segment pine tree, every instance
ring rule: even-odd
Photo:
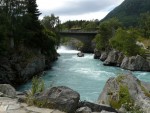
[[[40,45],[42,41],[42,34],[43,26],[41,25],[39,20],[38,19],[39,15],[41,14],[37,8],[38,7],[36,3],[36,0],[27,0],[27,9],[28,21],[26,25],[27,33],[28,35],[26,39],[25,38],[25,43],[27,46],[31,46],[36,48],[40,48]]]

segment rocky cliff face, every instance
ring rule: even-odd
[[[115,66],[120,67],[124,69],[135,71],[150,71],[150,62],[146,60],[146,59],[139,55],[135,56],[128,57],[126,56],[122,53],[118,51],[114,50],[110,51],[107,55],[107,52],[95,52],[94,57],[95,58],[97,58],[104,62],[103,64],[106,66]]]
[[[150,94],[149,92],[150,88],[150,84],[146,83],[143,82],[139,80],[131,74],[125,74],[127,75],[122,75],[115,78],[111,78],[107,81],[103,90],[100,96],[99,97],[98,102],[101,103],[113,106],[113,107],[117,107],[118,110],[120,107],[124,107],[127,111],[126,112],[129,110],[134,110],[129,108],[130,107],[132,107],[138,110],[142,110],[144,113],[148,113],[149,110],[150,112]]]
[[[14,54],[9,56],[5,56],[5,57],[0,56],[0,84],[5,83],[12,84],[10,85],[16,86],[20,84],[22,84],[26,82],[30,79],[35,75],[38,74],[46,69],[50,68],[50,65],[52,61],[57,59],[57,54],[51,55],[50,57],[46,57],[46,56],[40,54],[33,56],[29,58],[27,58],[23,55],[21,53],[21,55],[17,53]]]

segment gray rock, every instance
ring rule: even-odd
[[[92,112],[91,108],[87,107],[82,107],[78,109],[77,108],[76,113],[92,113]]]
[[[144,83],[143,83],[131,74],[126,74],[124,75],[123,75],[118,78],[119,77],[115,78],[109,78],[109,79],[106,83],[102,92],[100,95],[98,100],[99,104],[103,103],[104,104],[110,105],[109,101],[110,97],[110,95],[112,99],[118,101],[119,97],[118,99],[118,93],[120,86],[120,84],[128,87],[128,88],[130,95],[134,101],[136,105],[141,107],[142,110],[146,112],[148,110],[150,110],[150,98],[145,95],[142,89],[143,86],[147,90],[146,88],[149,87],[150,87],[150,83],[149,85]],[[142,87],[141,86],[142,84]]]
[[[94,59],[99,59],[101,55],[101,51],[100,51],[96,49],[94,49]]]
[[[107,59],[108,53],[106,52],[102,52],[100,58],[101,61],[105,61]]]
[[[84,57],[84,53],[81,52],[76,54],[78,55],[76,56],[80,57]]]
[[[135,71],[150,71],[150,66],[148,61],[145,60],[147,59],[145,59],[139,55],[135,56],[129,57],[126,57],[124,58],[121,65],[121,68],[130,70]]]
[[[117,64],[117,63],[119,56],[118,54],[119,52],[112,50],[114,51],[109,52],[107,59],[105,60],[103,64],[109,66],[116,66]]]
[[[102,105],[89,102],[85,101],[81,101],[78,106],[79,107],[87,107],[91,108],[92,112],[100,112],[104,110],[105,111],[118,113],[116,110],[111,107],[107,105]]]
[[[112,51],[110,51],[107,58],[104,62],[103,64],[107,66],[120,66],[124,57],[124,55],[118,51],[114,50]]]
[[[63,86],[57,86],[59,87],[54,87],[43,92],[37,95],[35,95],[35,99],[36,101],[41,103],[44,102],[43,107],[51,108],[56,109],[58,109],[64,111],[68,113],[72,113],[75,112],[75,111],[77,108],[80,97],[79,93],[78,93],[67,87]]]
[[[0,92],[9,97],[16,97],[16,89],[15,91],[14,87],[10,86],[12,85],[6,84],[0,84]]]
[[[43,71],[45,67],[45,57],[43,56],[35,58],[30,62],[28,63],[24,69],[22,69],[21,73],[20,71],[22,79],[24,81],[25,81],[29,80],[33,75],[38,74],[38,73]]]
[[[120,67],[123,60],[125,56],[124,55],[122,52],[119,52],[118,55],[117,65],[116,66]]]

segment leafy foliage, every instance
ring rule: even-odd
[[[39,15],[41,14],[37,8],[36,0],[1,0],[0,3],[0,48],[0,54],[7,53],[13,49],[18,50],[20,47],[25,46],[28,48],[35,50],[35,49],[42,52],[41,53],[48,55],[53,54],[51,53],[55,52],[55,45],[58,45],[59,43],[59,38],[58,40],[59,35],[56,32],[56,26],[53,26],[53,31],[51,28],[48,32],[47,29],[46,30],[45,26],[41,25],[40,21],[38,19]]]
[[[87,20],[82,20],[68,21],[62,24],[61,25],[61,29],[64,30],[76,30],[89,31],[93,31],[98,30],[98,28],[100,21],[96,19],[95,20],[85,21]]]
[[[95,40],[96,44],[96,48],[99,50],[107,50],[111,47],[109,47],[109,42],[108,44],[110,37],[111,39],[114,34],[115,34],[115,30],[120,26],[121,26],[121,24],[116,18],[112,18],[112,19],[105,21],[101,23],[100,22],[99,29],[99,34],[97,35],[96,36],[94,40]]]
[[[141,54],[141,48],[137,45],[136,44],[136,40],[138,36],[134,30],[131,30],[127,31],[120,28],[120,30],[119,28],[113,38],[110,39],[110,45],[114,48],[118,50],[123,52],[125,55],[132,56],[139,54]]]
[[[32,94],[33,95],[37,93],[42,92],[45,88],[44,82],[41,78],[33,77],[32,82],[32,86],[31,90]]]

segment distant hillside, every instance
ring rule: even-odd
[[[138,22],[139,17],[141,13],[144,13],[148,11],[150,12],[150,0],[124,0],[124,2],[109,13],[103,20],[103,21],[108,19],[114,17],[118,18],[123,24],[123,25],[128,26],[136,26]]]

